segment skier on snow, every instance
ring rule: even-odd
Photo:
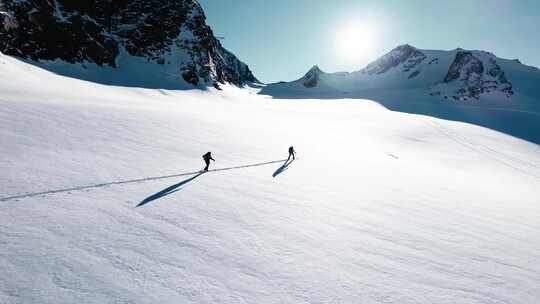
[[[292,160],[295,160],[295,156],[296,152],[293,147],[294,146],[290,146],[288,150],[289,154],[288,158],[287,159],[288,162],[291,157],[292,157]]]
[[[209,163],[210,165],[210,160],[215,161],[212,157],[211,152],[208,152],[202,156],[204,160],[206,165],[204,169],[204,171],[208,171]]]

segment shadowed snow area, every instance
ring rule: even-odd
[[[302,77],[294,81],[273,83],[263,87],[259,93],[281,99],[324,99],[329,100],[352,99],[370,99],[393,111],[425,115],[438,118],[469,123],[485,127],[538,144],[540,143],[540,69],[522,64],[517,60],[502,59],[489,52],[457,49],[449,51],[429,50],[421,50],[408,45],[401,45],[360,70],[352,72],[325,73],[316,66],[311,69]]]
[[[321,101],[273,99],[258,95],[256,91],[225,86],[223,91],[170,91],[105,86],[59,76],[0,54],[0,199],[0,218],[0,303],[491,303],[540,303],[540,146],[484,127],[423,116],[390,111],[370,100]],[[209,150],[216,160],[209,169],[234,168],[197,175],[204,166],[202,155]],[[299,158],[280,171],[290,145],[297,149]]]

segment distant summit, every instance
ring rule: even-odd
[[[382,74],[395,67],[402,64],[402,72],[408,72],[415,67],[425,59],[427,56],[417,49],[407,44],[397,47],[388,53],[367,66],[367,67],[360,71],[369,75]]]
[[[314,97],[334,98],[351,97],[370,97],[378,91],[420,89],[424,94],[449,100],[456,100],[465,101],[469,100],[510,99],[516,92],[531,97],[538,96],[540,92],[530,84],[540,78],[538,69],[521,64],[518,60],[512,60],[502,59],[489,52],[484,51],[457,49],[449,51],[425,50],[418,49],[408,44],[397,47],[368,65],[364,68],[354,72],[324,73],[316,66],[312,67],[303,77],[295,81],[269,85],[260,93],[285,97],[289,95],[298,97],[304,94]]]
[[[319,81],[319,75],[325,73],[320,70],[320,68],[316,65],[315,65],[301,78],[303,78],[303,82],[304,86],[309,88],[317,86],[317,85]]]
[[[425,115],[475,124],[510,134],[540,144],[538,133],[540,109],[540,71],[536,68],[525,65],[515,59],[502,59],[487,51],[458,49],[448,51],[419,49],[407,44],[397,47],[361,69],[353,72],[342,72],[330,73],[324,72],[317,66],[312,67],[305,75],[294,81],[269,84],[263,87],[258,93],[280,99],[290,99],[335,100],[350,99],[359,100],[366,99],[375,101],[390,110]]]
[[[222,46],[205,21],[203,9],[196,1],[184,0],[160,1],[156,0],[94,1],[11,1],[4,1],[4,7],[0,9],[0,50],[5,54],[25,59],[57,73],[98,82],[132,86],[186,88],[194,87],[217,86],[221,83],[240,85],[247,82],[257,82],[250,69]]]

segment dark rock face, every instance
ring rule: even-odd
[[[480,75],[484,72],[484,68],[482,62],[473,56],[471,52],[459,51],[456,56],[443,82],[449,82],[460,79],[465,80],[475,79],[480,77]],[[463,77],[461,76],[462,72],[464,73]]]
[[[317,65],[315,65],[304,75],[303,80],[303,85],[308,88],[312,88],[316,86],[319,82],[319,77],[322,72]]]
[[[420,71],[416,70],[407,77],[409,79],[415,78],[419,73],[420,75]]]
[[[407,44],[405,45],[399,46],[366,67],[360,72],[371,75],[384,73],[393,68],[403,63],[403,72],[407,72],[414,68],[423,61],[427,56],[417,49]]]
[[[143,58],[158,65],[167,64],[170,57],[182,52],[182,61],[173,63],[178,65],[178,74],[183,76],[185,81],[194,85],[217,85],[217,83],[232,83],[238,85],[247,82],[258,82],[249,69],[231,53],[224,49],[205,22],[204,12],[196,1],[188,0],[59,0],[53,1],[31,0],[4,0],[5,13],[0,16],[0,51],[6,54],[36,61],[53,60],[60,60],[71,63],[94,63],[100,66],[108,66],[121,69],[116,62],[122,48],[130,55]]]
[[[486,52],[482,52],[480,57],[474,54],[470,51],[459,50],[456,54],[455,58],[450,67],[444,79],[444,83],[450,83],[457,82],[461,84],[461,87],[452,98],[464,98],[469,97],[478,99],[481,94],[496,91],[503,92],[508,97],[513,94],[512,85],[506,78],[504,73],[496,61],[494,55]]]

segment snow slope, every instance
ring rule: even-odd
[[[328,73],[322,71],[318,66],[314,66],[302,77],[294,81],[270,84],[261,90],[261,94],[279,98],[302,99],[359,99],[366,98],[376,101],[391,110],[432,116],[445,119],[470,123],[494,129],[535,143],[540,144],[540,70],[523,64],[516,60],[503,59],[485,51],[457,49],[448,51],[418,49],[408,45],[401,45],[362,69],[351,73],[346,72]]]
[[[419,115],[394,112],[368,100],[326,102],[319,100],[277,100],[258,95],[256,90],[224,87],[224,91],[169,91],[106,86],[59,76],[0,54],[0,274],[0,303],[492,303],[538,303],[540,299],[540,146],[486,128]],[[194,175],[202,166],[201,154],[212,150],[216,169],[246,166]],[[273,178],[292,143],[300,157]]]

